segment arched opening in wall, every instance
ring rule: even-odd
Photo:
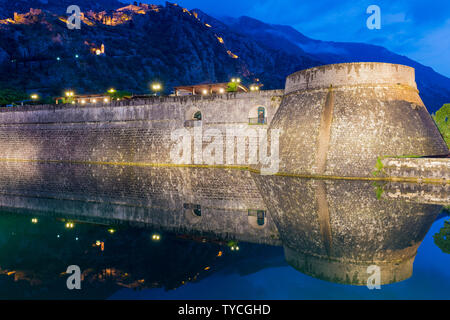
[[[192,108],[187,111],[185,115],[185,127],[197,127],[202,126],[203,116],[202,112],[197,108]]]
[[[202,214],[202,212],[201,205],[195,204],[184,204],[185,214],[186,219],[192,224],[197,223],[201,220]]]
[[[260,125],[267,124],[267,116],[265,107],[261,106],[256,106],[250,110],[248,117],[249,117],[249,124],[256,125]]]
[[[263,210],[248,210],[248,219],[249,223],[253,228],[260,229],[264,228],[266,224],[266,212]]]
[[[202,121],[202,113],[199,111],[198,111],[194,113],[192,121],[193,120],[198,121]]]

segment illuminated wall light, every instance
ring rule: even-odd
[[[66,223],[65,227],[68,229],[73,229],[74,227],[74,223],[70,222]]]
[[[104,102],[107,103],[108,103],[109,99],[108,98],[104,98]]]
[[[33,94],[30,96],[32,100],[36,100],[40,97],[36,94]]]
[[[225,89],[224,88],[220,88],[219,91],[222,95],[225,91]]]
[[[117,230],[110,228],[112,229],[108,229],[108,231],[110,234],[114,234],[116,231]]]
[[[31,222],[34,224],[37,224],[38,223],[38,219],[36,218],[32,218]]]
[[[205,89],[202,91],[203,95],[207,95],[208,94],[208,90]]]
[[[158,241],[162,238],[161,237],[159,234],[156,234],[152,235],[152,240],[157,241]]]
[[[83,98],[81,101],[81,104],[85,104],[86,102],[85,98],[84,100]]]
[[[156,92],[161,91],[162,87],[163,86],[159,83],[156,83],[152,84],[152,90]]]
[[[93,99],[92,101],[93,103],[97,103],[97,99]]]

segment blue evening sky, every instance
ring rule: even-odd
[[[246,15],[268,23],[290,25],[309,37],[322,40],[353,42],[361,42],[383,46],[396,53],[407,56],[423,64],[431,67],[438,72],[450,78],[450,1],[446,0],[339,0],[316,0],[312,1],[288,0],[232,0],[222,1],[200,0],[173,0],[181,6],[190,9],[198,8],[206,13],[216,17],[227,16],[237,17]],[[366,12],[367,7],[372,4],[380,6],[381,12],[381,30],[369,30],[366,26],[366,21],[369,16]],[[141,1],[141,2],[157,4],[164,4],[165,0]],[[121,1],[128,3],[133,1]]]

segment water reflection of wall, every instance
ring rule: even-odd
[[[65,164],[29,162],[8,162],[3,164],[0,174],[0,206],[9,210],[44,213],[98,221],[105,220],[111,222],[150,225],[177,231],[210,233],[220,237],[260,243],[278,244],[278,234],[269,216],[265,214],[266,208],[251,175],[247,171],[217,169],[120,166],[112,166]],[[257,219],[258,212],[263,212],[263,218]]]
[[[186,237],[177,233],[161,232],[157,229],[127,226],[128,225],[113,226],[115,232],[109,232],[111,226],[91,223],[75,223],[74,228],[66,229],[65,222],[58,218],[39,215],[37,223],[33,223],[28,215],[1,213],[0,218],[0,299],[107,299],[112,293],[124,288],[136,290],[158,288],[172,290],[193,282],[198,282],[225,269],[240,274],[253,273],[265,268],[283,265],[283,252],[279,247],[239,242],[240,251],[233,251],[222,241],[212,241],[203,237]],[[82,290],[67,290],[66,281],[68,276],[65,272],[68,266],[75,264],[81,267]],[[151,235],[156,232],[162,236],[159,241],[151,241]],[[101,241],[102,245],[97,245],[96,241]]]
[[[298,270],[314,277],[338,283],[365,285],[369,276],[367,266],[376,265],[381,268],[381,284],[397,282],[408,278],[412,275],[414,259],[420,244],[441,209],[439,205],[429,205],[383,198],[378,199],[376,189],[372,182],[362,182],[302,180],[288,177],[263,177],[254,175],[258,186],[278,229],[285,251],[286,260]]]
[[[328,181],[322,180],[318,181],[288,177],[260,176],[245,171],[207,168],[180,168],[133,166],[113,166],[28,162],[4,162],[0,174],[0,208],[10,211],[59,216],[74,219],[112,224],[129,224],[135,226],[150,226],[183,234],[210,235],[222,240],[235,240],[284,246],[286,259],[289,263],[302,272],[315,277],[341,283],[365,284],[368,278],[367,267],[374,264],[381,267],[383,283],[392,283],[410,277],[417,249],[438,213],[441,207],[433,204],[446,200],[441,193],[446,188],[391,183],[387,186],[378,186],[370,182]],[[431,204],[422,204],[423,199]]]

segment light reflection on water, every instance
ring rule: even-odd
[[[450,281],[450,273],[447,268],[450,257],[434,243],[433,235],[438,234],[447,218],[441,213],[442,205],[449,203],[447,186],[411,185],[397,183],[379,184],[365,181],[310,180],[286,177],[259,176],[239,170],[100,166],[10,162],[3,164],[0,176],[0,298],[45,298],[216,299],[333,299],[362,298],[367,299],[450,298],[446,289]],[[66,267],[74,264],[80,266],[83,273],[82,291],[66,290]],[[366,270],[371,264],[381,267],[382,290],[368,290]],[[449,246],[444,230],[439,244],[445,251]]]

